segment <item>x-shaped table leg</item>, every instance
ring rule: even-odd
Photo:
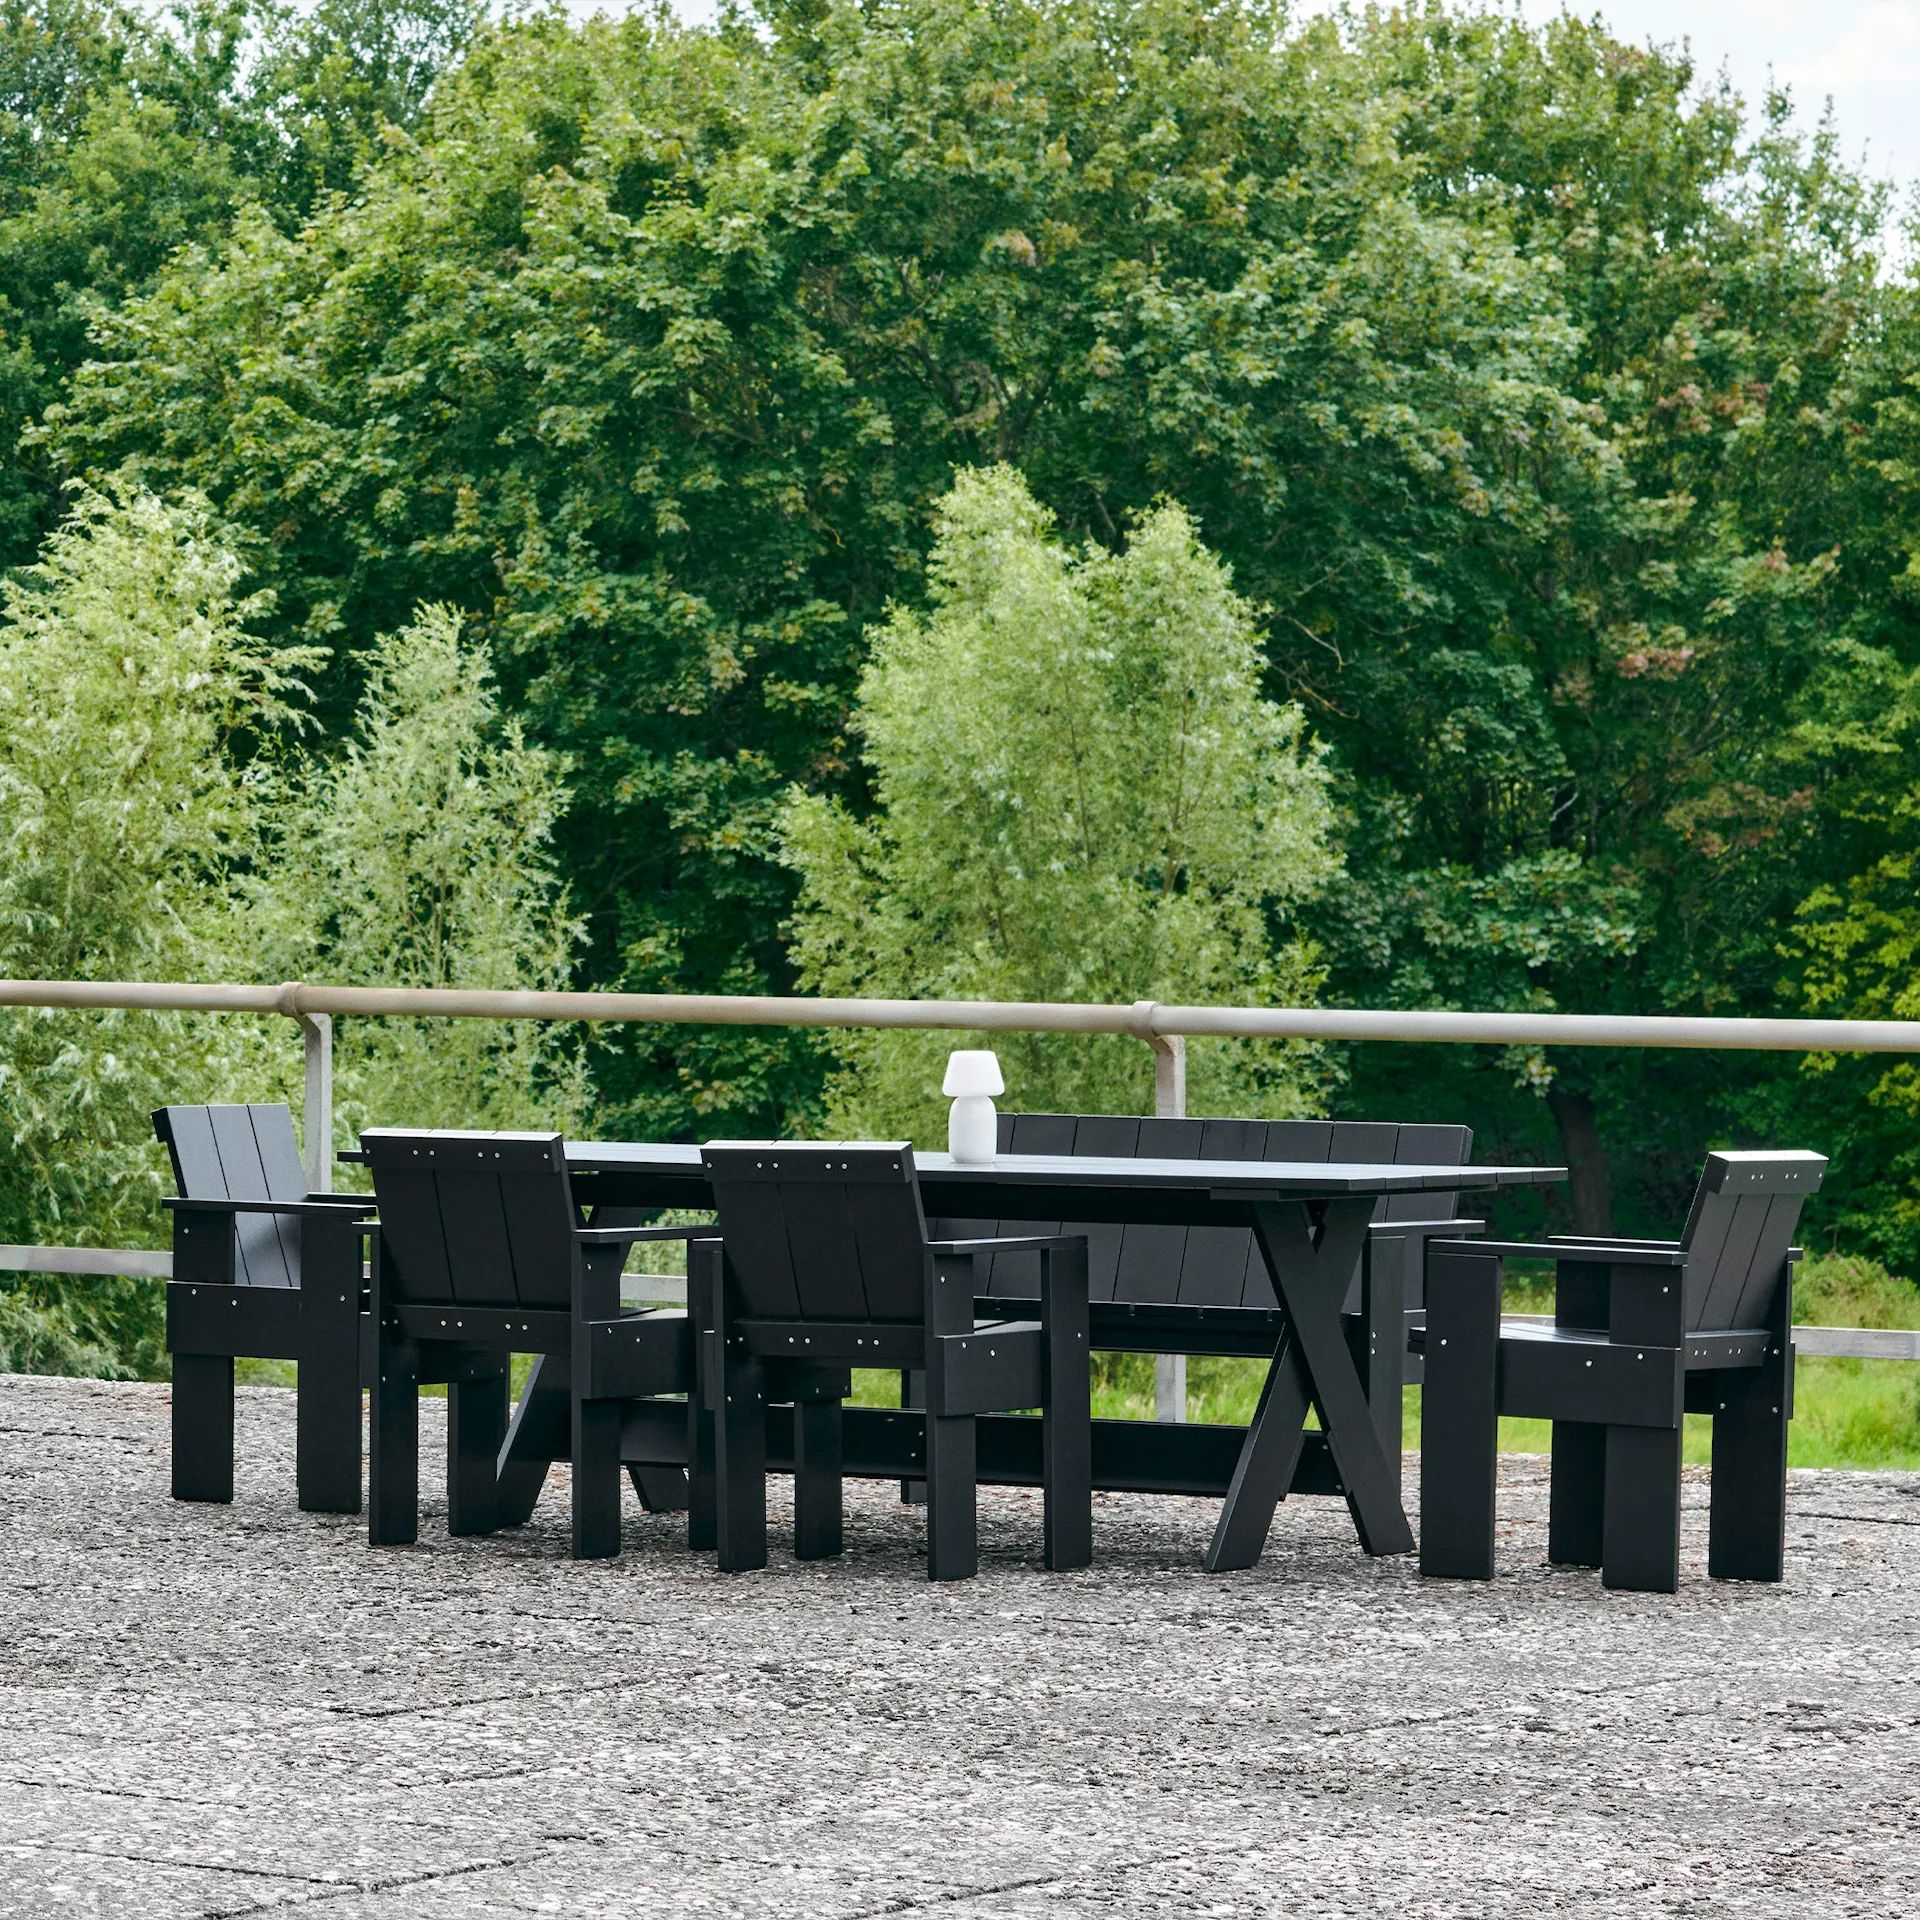
[[[1410,1551],[1415,1543],[1355,1365],[1340,1328],[1340,1311],[1349,1278],[1361,1253],[1374,1204],[1371,1196],[1328,1199],[1317,1235],[1305,1204],[1297,1202],[1255,1206],[1252,1224],[1287,1324],[1245,1439],[1205,1563],[1208,1571],[1238,1570],[1256,1564],[1276,1507],[1291,1486],[1304,1446],[1307,1409],[1315,1406],[1364,1551],[1377,1555]]]

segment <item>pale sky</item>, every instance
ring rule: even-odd
[[[1610,0],[1563,9],[1558,0],[1507,0],[1530,19],[1543,20],[1566,10],[1603,17],[1618,36],[1637,42],[1691,43],[1698,69],[1711,76],[1724,64],[1751,106],[1762,98],[1770,76],[1791,89],[1802,123],[1811,127],[1831,97],[1847,158],[1857,161],[1863,153],[1873,174],[1909,184],[1920,178],[1920,0]],[[577,15],[625,11],[622,0],[567,0]],[[689,22],[712,18],[715,0],[672,0]]]

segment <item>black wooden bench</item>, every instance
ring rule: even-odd
[[[1433,1242],[1428,1251],[1426,1374],[1422,1413],[1422,1572],[1443,1577],[1492,1578],[1498,1416],[1505,1414],[1553,1421],[1548,1560],[1558,1564],[1600,1567],[1608,1588],[1673,1592],[1678,1584],[1683,1413],[1711,1414],[1713,1439],[1708,1571],[1712,1577],[1772,1581],[1782,1578],[1787,1436],[1792,1409],[1792,1269],[1799,1252],[1791,1244],[1804,1201],[1818,1189],[1827,1161],[1815,1153],[1778,1151],[1711,1153],[1679,1241],[1557,1238],[1545,1243]],[[1501,1319],[1502,1264],[1513,1258],[1555,1261],[1555,1314],[1551,1328]]]
[[[180,1195],[165,1202],[173,1214],[174,1273],[167,1289],[167,1347],[172,1359],[172,1492],[176,1499],[223,1502],[233,1498],[234,1357],[291,1360],[297,1365],[296,1472],[298,1506],[308,1511],[357,1513],[361,1502],[361,1438],[363,1243],[373,1205],[365,1196],[309,1194],[286,1105],[167,1106],[152,1114],[156,1133],[169,1152]]]
[[[1250,1230],[1236,1228],[1050,1222],[1041,1229],[1086,1235],[1093,1341],[1096,1350],[1271,1358],[1285,1322]],[[1323,1163],[1331,1161],[1403,1165],[1463,1166],[1471,1159],[1472,1128],[1455,1124],[1001,1114],[997,1149],[1011,1153]],[[1397,1462],[1401,1453],[1402,1385],[1418,1378],[1418,1361],[1408,1356],[1406,1328],[1420,1321],[1425,1243],[1432,1237],[1476,1232],[1482,1223],[1458,1218],[1456,1193],[1386,1195],[1377,1205],[1368,1244],[1350,1279],[1345,1307],[1347,1333],[1383,1443]],[[1011,1311],[1034,1296],[1034,1256],[1005,1252],[989,1260],[982,1301],[1007,1302]],[[988,1238],[1030,1223],[938,1219],[930,1229],[941,1238]],[[919,1405],[920,1379],[903,1378],[903,1405]]]

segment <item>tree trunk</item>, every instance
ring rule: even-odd
[[[1589,1095],[1556,1084],[1548,1090],[1547,1103],[1560,1132],[1564,1157],[1569,1167],[1572,1208],[1572,1231],[1577,1234],[1610,1237],[1614,1232],[1608,1163],[1598,1132],[1596,1108]]]

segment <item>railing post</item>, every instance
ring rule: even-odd
[[[1135,1002],[1135,1030],[1153,1052],[1155,1077],[1155,1117],[1180,1119],[1186,1115],[1186,1042],[1184,1036],[1157,1033],[1152,1026],[1158,1003]],[[1155,1415],[1160,1423],[1183,1423],[1187,1417],[1187,1357],[1183,1354],[1155,1355]]]
[[[280,1010],[296,1021],[302,1031],[304,1055],[303,1155],[308,1192],[332,1192],[332,1018],[329,1014],[305,1011],[300,1004],[301,984],[289,983],[280,990]]]

